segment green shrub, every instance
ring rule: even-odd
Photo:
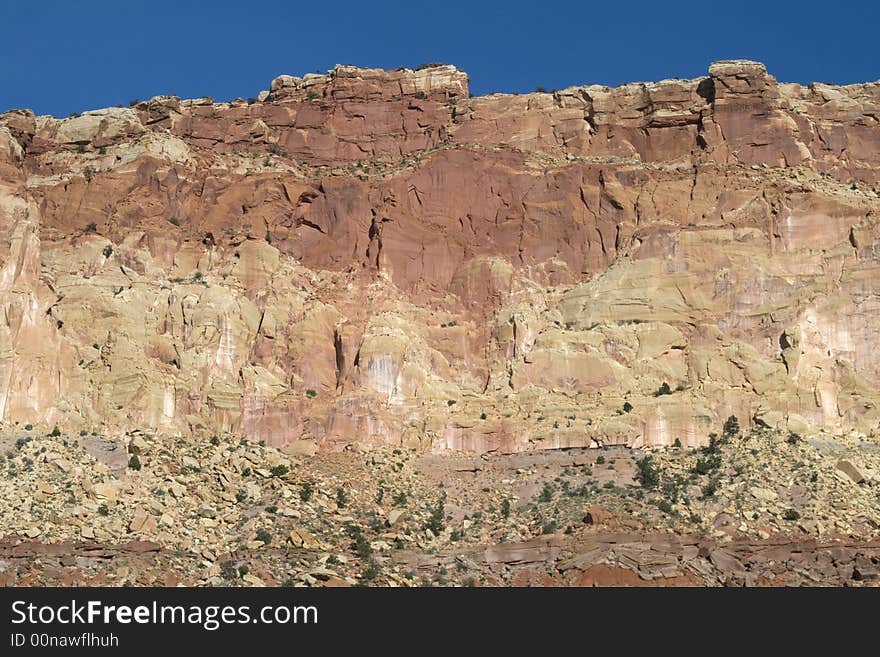
[[[698,459],[693,467],[692,472],[697,475],[706,475],[710,474],[721,467],[721,459],[720,454],[714,453]]]
[[[672,515],[675,513],[673,508],[671,504],[668,500],[664,499],[660,499],[655,502],[655,504],[659,510],[668,515]]]
[[[649,453],[635,463],[638,468],[637,479],[642,487],[651,489],[659,487],[660,482],[660,471],[653,458]]]
[[[348,532],[353,541],[352,548],[357,556],[362,559],[368,559],[372,556],[373,552],[371,545],[364,535],[362,529],[356,525],[352,524],[348,526]]]
[[[790,508],[784,512],[783,518],[788,521],[797,521],[800,517],[800,513],[794,509]]]
[[[630,402],[626,401],[623,405],[623,411],[624,413],[628,413],[632,411],[634,407],[633,406]]]
[[[722,436],[726,438],[732,438],[740,433],[740,428],[737,416],[732,415],[724,422]]]
[[[220,439],[215,434],[210,440],[211,445],[215,446],[219,446],[220,444]]]
[[[238,572],[234,562],[230,561],[226,561],[221,564],[221,576],[228,580],[235,580],[238,576]]]
[[[59,429],[57,425],[55,425],[53,429],[48,435],[48,437],[58,437],[61,435],[61,431]]]
[[[506,498],[501,501],[501,513],[502,517],[507,518],[510,516],[511,506],[509,499]]]
[[[701,448],[702,454],[716,455],[720,453],[720,446],[728,441],[723,438],[718,438],[717,434],[713,433],[709,433],[709,441],[708,445]]]
[[[367,568],[363,572],[361,576],[361,581],[371,581],[377,578],[381,573],[380,568],[374,560],[369,560]]]
[[[343,508],[347,505],[348,499],[346,492],[343,488],[338,488],[336,495],[336,502],[338,507]]]
[[[704,498],[709,498],[713,497],[716,493],[718,489],[718,482],[712,478],[702,489],[702,494]]]
[[[142,465],[138,456],[133,454],[128,461],[128,468],[138,471],[141,470]]]
[[[300,499],[304,502],[308,502],[311,498],[313,494],[314,490],[313,483],[309,482],[305,482],[301,487],[299,493]]]
[[[277,477],[281,477],[285,475],[289,472],[289,468],[283,464],[279,464],[271,468],[270,472],[273,476]]]
[[[538,501],[546,503],[551,501],[553,497],[554,489],[553,485],[546,481],[542,490],[538,497]]]
[[[368,525],[376,534],[383,532],[388,525],[379,518],[374,512],[369,512],[369,521]]]
[[[97,226],[95,222],[88,223],[84,230],[85,232],[90,234],[98,232],[97,231]]]
[[[430,530],[436,535],[440,534],[443,530],[445,526],[445,492],[438,500],[438,501],[424,525],[424,529]]]
[[[313,389],[307,389],[305,395],[309,398],[314,398],[317,396],[317,392]]]
[[[267,545],[271,543],[272,537],[269,531],[264,528],[260,528],[255,535],[255,540],[260,541]]]
[[[171,217],[169,220],[170,223],[175,226],[180,226],[180,222],[178,218],[176,217]]]
[[[104,247],[104,248],[102,252],[105,258],[110,258],[113,252],[113,247],[109,244]]]
[[[680,494],[686,483],[684,478],[679,475],[671,475],[664,478],[662,489],[664,497],[674,503],[678,501]]]
[[[663,382],[656,392],[654,392],[654,396],[657,397],[665,395],[671,395],[673,391],[672,390],[667,382]]]

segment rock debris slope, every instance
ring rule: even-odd
[[[605,445],[702,445],[730,414],[746,425],[798,432],[875,431],[880,423],[880,323],[880,83],[844,86],[780,84],[758,62],[726,61],[712,64],[706,78],[607,87],[579,86],[549,93],[469,97],[467,75],[450,65],[388,71],[339,66],[325,75],[281,76],[256,98],[225,103],[164,97],[61,119],[14,110],[0,117],[0,419],[7,428],[26,424],[112,434],[138,429],[175,438],[233,433],[293,452],[337,451],[351,444],[485,452]]]

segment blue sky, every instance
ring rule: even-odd
[[[361,2],[335,1],[287,2],[266,0],[197,2],[154,0],[40,0],[0,0],[0,111],[21,106],[58,116],[168,93],[183,97],[212,96],[219,100],[256,95],[274,76],[327,70],[337,63],[392,68],[434,61],[453,63],[470,74],[472,93],[519,92],[592,83],[608,84],[704,75],[711,60],[744,57],[763,61],[780,81],[848,83],[880,79],[880,2],[854,1],[670,2],[557,0],[490,2]]]

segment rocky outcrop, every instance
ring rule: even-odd
[[[608,87],[582,86],[546,93],[469,97],[467,76],[450,65],[388,71],[340,66],[325,75],[281,76],[259,97],[226,103],[166,97],[57,120],[18,110],[0,115],[0,303],[0,421],[121,432],[141,428],[169,435],[237,433],[296,451],[337,450],[351,444],[402,444],[437,450],[506,451],[596,445],[702,444],[733,413],[741,422],[802,431],[849,428],[872,432],[880,426],[880,362],[875,348],[880,277],[880,83],[844,86],[780,84],[755,61],[715,62],[705,78]]]

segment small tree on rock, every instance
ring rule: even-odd
[[[740,428],[738,418],[734,415],[730,415],[723,425],[723,438],[732,438],[740,434]]]

